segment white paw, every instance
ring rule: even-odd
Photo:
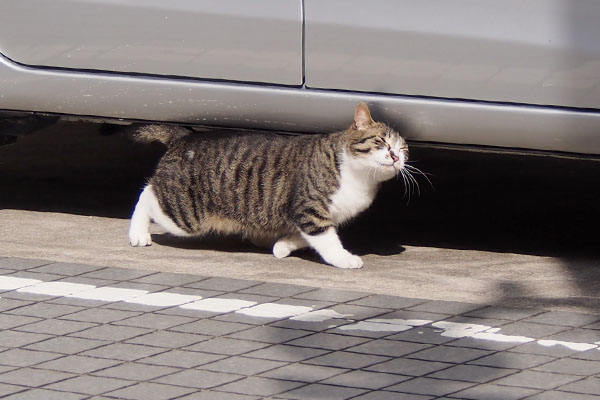
[[[129,234],[129,239],[131,246],[136,247],[150,246],[152,244],[151,237],[150,233],[146,232],[142,233],[138,233],[130,231]]]
[[[286,243],[282,241],[277,241],[273,247],[273,255],[277,258],[283,258],[289,256],[291,252],[291,250],[287,243]]]
[[[358,256],[348,253],[340,257],[339,257],[330,264],[338,268],[349,269],[357,269],[362,267],[363,263],[362,259]]]

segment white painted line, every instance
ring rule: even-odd
[[[538,340],[537,343],[543,346],[549,347],[554,346],[563,346],[576,351],[585,351],[593,349],[598,348],[597,344],[582,343],[576,342],[561,341],[553,340]]]
[[[95,288],[94,285],[70,283],[60,281],[62,282],[43,282],[35,285],[22,288],[16,291],[21,292],[39,294],[54,296],[68,296],[78,292],[90,290]]]
[[[264,303],[259,305],[254,306],[236,311],[238,313],[251,316],[269,318],[287,318],[310,312],[313,307],[288,305],[282,304],[268,303]]]
[[[86,291],[78,292],[65,297],[74,297],[82,299],[102,301],[112,302],[119,301],[123,301],[149,293],[144,290],[129,289],[123,288],[103,287],[99,287]]]
[[[195,301],[202,300],[201,296],[186,295],[164,292],[159,292],[157,293],[150,293],[124,300],[124,302],[144,305],[164,307],[175,306],[181,306]]]
[[[181,308],[188,309],[205,311],[219,313],[231,312],[258,304],[255,302],[236,299],[214,298],[208,298],[180,306]]]
[[[585,351],[593,349],[600,349],[600,340],[593,343],[586,343],[541,339],[539,340],[524,336],[500,334],[502,328],[494,328],[486,325],[440,321],[434,322],[422,319],[397,319],[375,318],[357,322],[351,320],[352,314],[342,314],[330,309],[313,310],[312,307],[271,303],[257,304],[256,302],[239,299],[223,298],[210,298],[204,299],[200,296],[187,295],[165,292],[148,293],[148,291],[113,287],[97,287],[90,285],[65,282],[43,282],[39,280],[0,275],[0,290],[15,290],[19,292],[95,300],[110,302],[123,301],[130,303],[161,307],[177,306],[184,309],[206,311],[217,313],[235,312],[250,316],[268,318],[288,318],[295,321],[314,322],[321,322],[334,319],[345,319],[352,324],[331,327],[344,331],[355,330],[377,332],[399,332],[429,324],[438,329],[441,336],[456,338],[471,338],[479,340],[513,343],[525,343],[534,342],[545,347],[563,346],[576,351]]]
[[[31,286],[42,282],[43,281],[33,279],[12,277],[6,276],[0,276],[0,290],[14,290],[29,286]]]
[[[294,320],[308,322],[322,322],[331,319],[340,319],[350,317],[353,315],[351,314],[341,314],[333,310],[325,309],[318,310],[312,311],[292,317],[291,320]]]

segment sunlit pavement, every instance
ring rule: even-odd
[[[284,399],[595,399],[600,393],[600,315],[427,300],[276,283],[55,262],[9,257],[0,259],[0,395],[8,399],[258,399],[263,398]]]

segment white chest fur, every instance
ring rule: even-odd
[[[374,199],[378,188],[378,183],[374,180],[369,178],[369,171],[358,165],[354,165],[348,157],[343,154],[340,169],[341,180],[339,189],[331,198],[330,212],[335,223],[340,224],[356,216],[370,206]]]

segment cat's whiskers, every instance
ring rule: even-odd
[[[423,176],[427,180],[430,185],[433,190],[434,188],[434,187],[431,181],[428,176],[432,174],[425,173],[413,165],[405,164],[405,167],[409,170],[413,172]]]

